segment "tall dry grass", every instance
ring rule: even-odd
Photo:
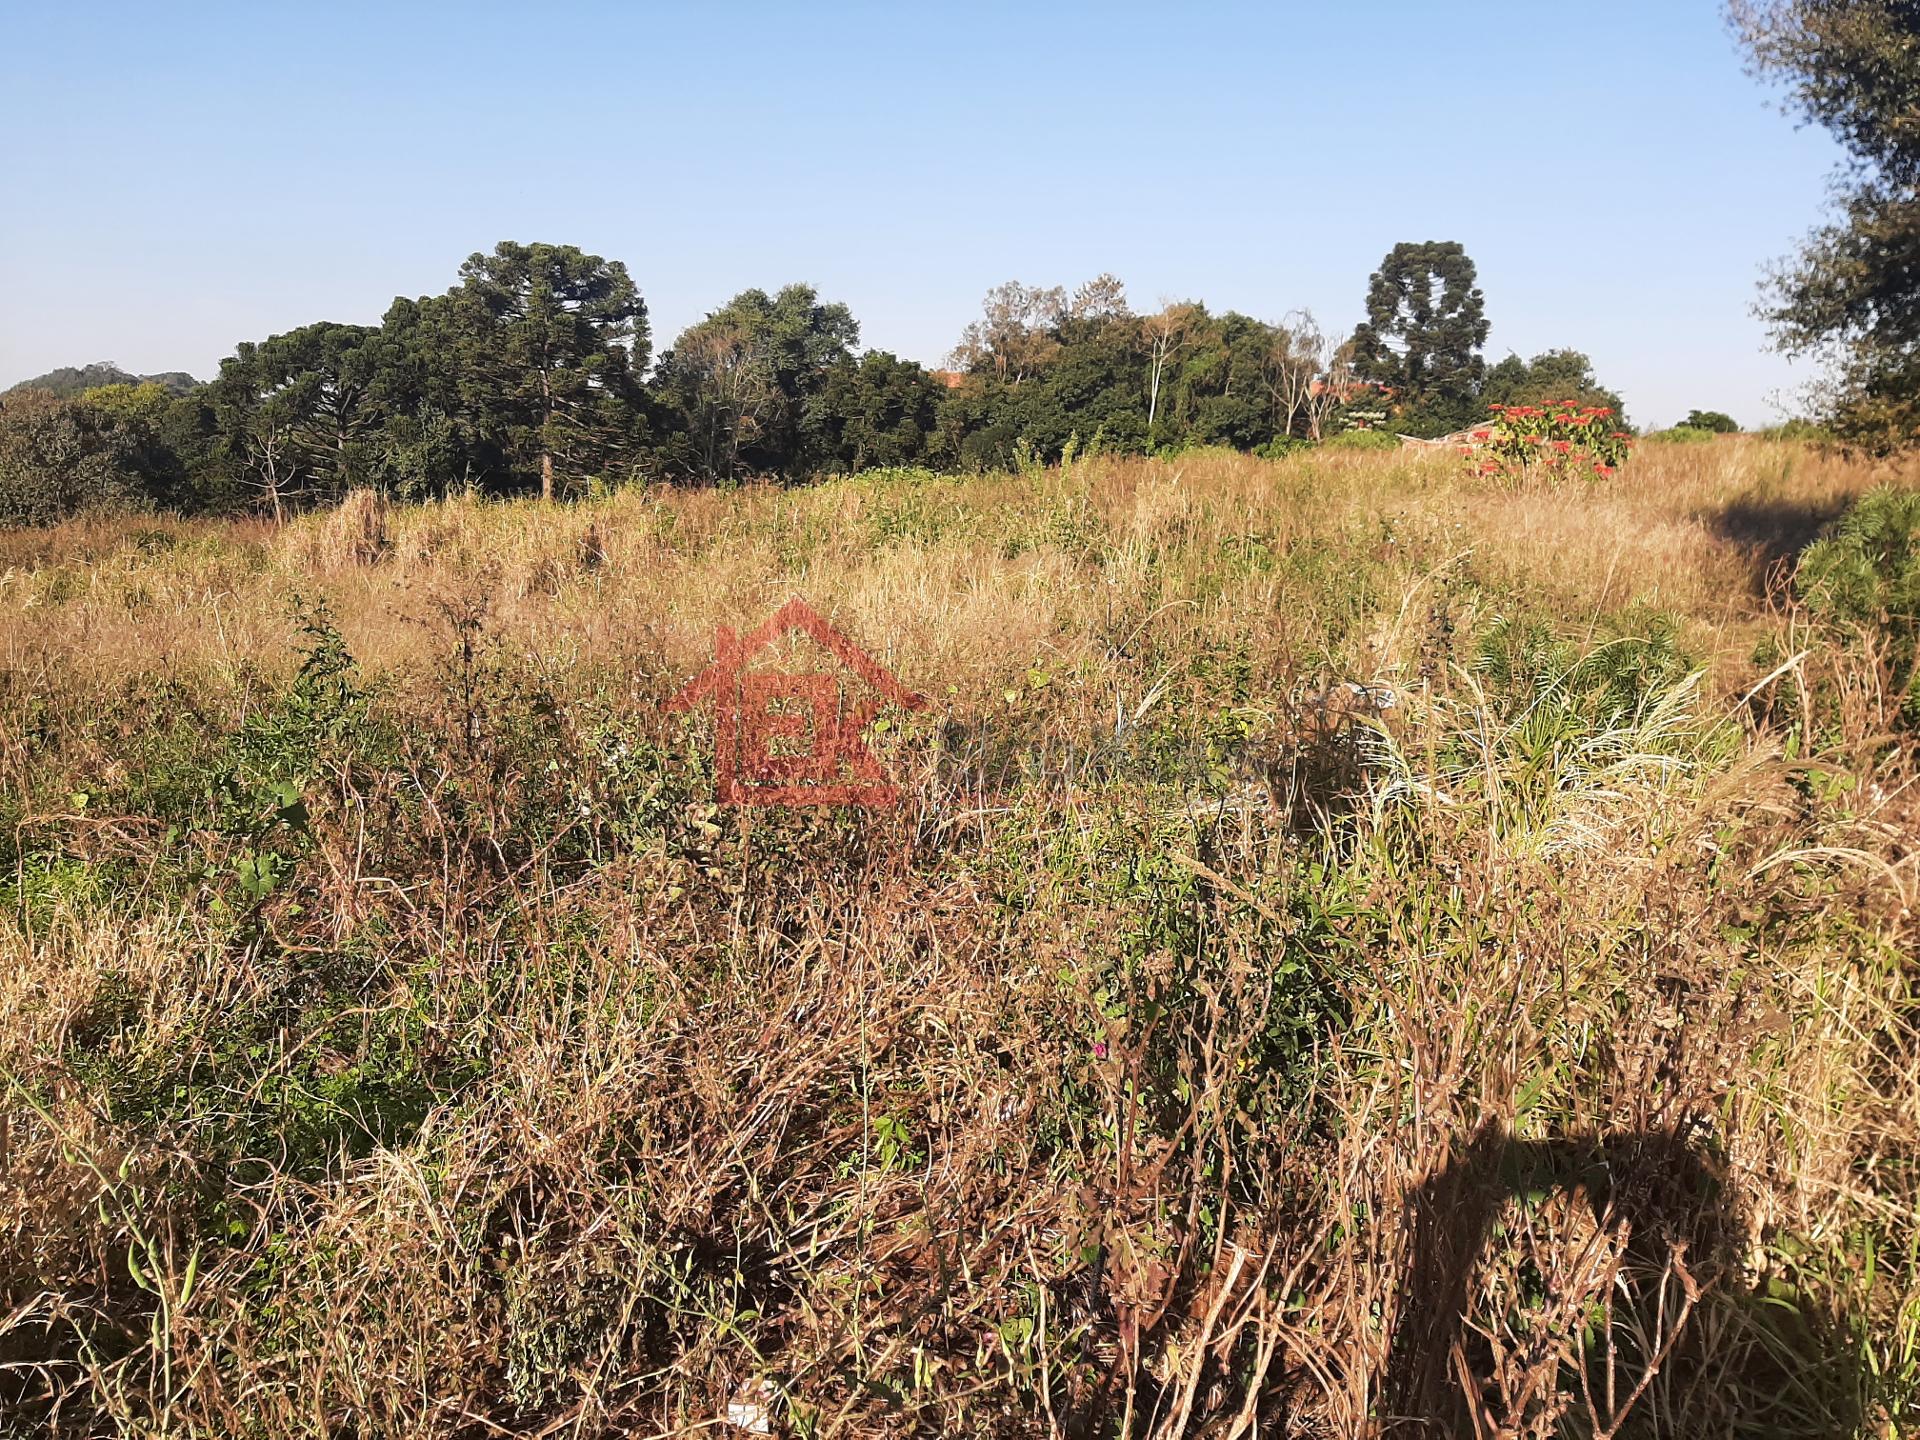
[[[572,509],[460,501],[388,510],[370,501],[288,526],[88,522],[5,539],[0,580],[0,765],[9,876],[1,909],[0,1405],[21,1434],[263,1435],[726,1434],[728,1419],[802,1435],[1888,1434],[1910,1420],[1920,1374],[1912,775],[1880,656],[1812,625],[1780,586],[1797,544],[1879,476],[1809,448],[1746,441],[1644,454],[1607,490],[1487,491],[1446,462],[1385,457],[1086,462],[1042,477],[869,475],[801,491],[627,493]],[[934,703],[883,739],[906,802],[884,815],[716,810],[702,736],[660,703],[710,659],[714,625],[750,625],[799,592]],[[1338,702],[1348,681],[1392,691],[1391,709]]]
[[[292,596],[325,594],[355,655],[372,667],[403,669],[420,654],[436,597],[451,588],[484,598],[501,642],[532,649],[560,644],[581,661],[631,665],[642,636],[666,646],[676,674],[700,655],[715,622],[750,622],[796,589],[942,684],[1034,658],[1021,653],[1162,607],[1169,634],[1205,637],[1258,625],[1326,658],[1387,668],[1407,660],[1408,618],[1449,577],[1467,577],[1501,603],[1585,615],[1644,603],[1679,613],[1703,645],[1744,644],[1753,632],[1753,596],[1780,539],[1806,533],[1876,478],[1869,468],[1800,447],[1748,441],[1649,451],[1608,492],[1494,491],[1468,483],[1450,462],[1355,456],[1267,463],[1209,451],[1179,462],[1084,462],[1069,476],[913,480],[897,486],[851,479],[804,490],[637,492],[567,509],[456,499],[390,513],[366,501],[274,531],[259,524],[77,522],[0,541],[0,609],[9,664],[79,664],[98,674],[163,661],[186,668],[286,661]],[[1293,562],[1225,564],[1233,547]],[[581,565],[581,545],[592,530],[605,565]]]

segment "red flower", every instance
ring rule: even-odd
[[[1471,438],[1476,441],[1484,442],[1491,438],[1491,431],[1487,429],[1480,429],[1472,432]]]
[[[1573,447],[1571,442],[1566,440],[1555,440],[1552,446],[1559,454],[1564,455],[1571,453]]]
[[[1530,434],[1524,437],[1526,444],[1537,445],[1544,443],[1544,436],[1537,434]]]
[[[1597,464],[1595,467],[1595,475],[1604,478],[1611,477],[1614,473],[1614,466],[1603,464]]]

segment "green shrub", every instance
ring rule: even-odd
[[[1800,418],[1788,420],[1777,426],[1754,432],[1760,438],[1779,441],[1796,441],[1819,444],[1833,443],[1836,437],[1831,429],[1820,423]]]
[[[1911,632],[1920,608],[1920,491],[1881,487],[1854,503],[1826,536],[1809,547],[1799,563],[1798,588],[1809,609],[1822,618],[1848,623],[1899,627]]]
[[[1877,638],[1883,645],[1895,685],[1907,693],[1904,709],[1909,721],[1920,719],[1920,687],[1916,687],[1916,639],[1920,637],[1920,491],[1888,487],[1877,488],[1854,503],[1827,534],[1803,552],[1796,575],[1796,588],[1811,614],[1832,625]]]
[[[1338,433],[1323,442],[1324,448],[1360,451],[1379,451],[1399,449],[1402,443],[1397,436],[1384,431],[1365,429],[1355,429]]]
[[[1662,444],[1700,444],[1713,442],[1717,437],[1714,431],[1685,425],[1678,425],[1666,430],[1652,432],[1643,437],[1647,443]]]
[[[1493,405],[1488,423],[1470,434],[1480,449],[1468,446],[1466,452],[1479,476],[1500,475],[1513,482],[1537,474],[1558,482],[1574,476],[1610,479],[1631,454],[1632,435],[1618,426],[1613,407],[1596,407],[1563,400],[1541,405]]]

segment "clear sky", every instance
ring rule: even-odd
[[[1746,74],[1713,0],[1626,0],[1600,6],[1487,0],[1377,0],[1370,4],[856,4],[426,3],[0,3],[0,386],[61,365],[109,358],[138,373],[183,368],[206,379],[235,344],[320,319],[374,323],[395,295],[444,291],[464,256],[504,238],[572,243],[627,263],[651,309],[656,348],[739,289],[805,280],[854,309],[866,344],[937,363],[994,283],[1070,284],[1110,269],[1140,308],[1182,297],[1271,319],[1304,304],[1341,329],[1359,319],[1368,275],[1396,240],[1459,239],[1477,263],[1492,328],[1488,359],[1565,345],[1587,351],[1641,423],[1667,423],[1692,406],[1726,409],[1747,425],[1778,418],[1770,399],[1809,378],[1767,351],[1755,282],[1819,217],[1836,151],[1819,132],[1798,131]]]

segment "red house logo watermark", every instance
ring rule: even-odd
[[[715,708],[717,799],[727,805],[890,807],[898,802],[898,793],[861,737],[886,705],[914,711],[925,704],[797,596],[756,629],[742,636],[725,626],[715,629],[716,662],[687,684],[668,704],[671,710],[688,711],[711,700]],[[790,673],[748,669],[754,657],[793,631],[807,635],[833,657],[860,686],[844,687],[841,676],[828,672]]]

